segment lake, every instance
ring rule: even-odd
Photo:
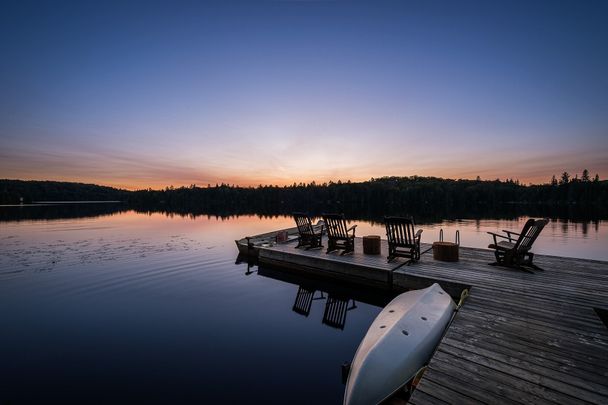
[[[389,294],[369,291],[295,275],[286,275],[275,269],[251,267],[244,263],[235,264],[237,253],[234,240],[244,236],[293,226],[291,217],[242,216],[229,218],[137,212],[127,209],[69,216],[74,207],[57,207],[61,213],[33,212],[41,207],[0,207],[0,306],[0,316],[3,326],[0,336],[0,402],[126,402],[166,403],[170,402],[341,403],[344,386],[341,380],[341,363],[351,360],[359,343],[382,306],[392,298]],[[544,230],[534,248],[535,253],[608,260],[608,223],[602,220],[585,222],[553,220]],[[449,241],[459,229],[463,246],[486,247],[490,240],[485,231],[520,230],[527,217],[512,219],[453,220],[421,225],[424,243],[437,240],[441,228]],[[328,323],[323,314],[330,298],[348,303],[345,322],[339,325]],[[358,235],[384,234],[381,224],[356,220]],[[315,291],[309,308],[294,307],[298,293],[304,291]]]

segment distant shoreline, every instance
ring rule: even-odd
[[[58,205],[81,204],[93,204],[116,203],[122,203],[125,201],[115,200],[101,200],[99,201],[32,201],[31,203],[17,204],[0,204],[0,207],[18,207],[45,206]]]
[[[332,212],[372,212],[399,215],[415,212],[442,212],[469,211],[475,207],[486,210],[497,208],[501,205],[524,205],[529,207],[547,204],[554,207],[569,206],[606,207],[608,199],[608,182],[595,176],[592,180],[586,170],[580,178],[564,174],[560,180],[553,178],[550,184],[534,185],[524,185],[512,180],[454,180],[431,177],[382,177],[363,182],[300,183],[282,187],[272,186],[244,187],[222,184],[204,187],[195,186],[152,190],[126,191],[104,186],[65,182],[39,181],[0,180],[0,204],[47,204],[58,205],[128,203],[132,206],[149,207],[158,206],[181,211],[285,212],[302,211],[311,213]]]
[[[119,203],[124,201],[116,200],[83,200],[81,201],[32,201],[31,205],[52,204],[78,204],[85,203],[83,204],[94,203]]]

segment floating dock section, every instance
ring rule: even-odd
[[[608,404],[608,262],[549,256],[535,255],[535,264],[544,269],[533,274],[489,265],[494,259],[492,252],[486,249],[460,248],[460,261],[447,263],[433,260],[432,253],[423,254],[419,262],[405,266],[400,258],[388,264],[386,260],[387,244],[382,240],[382,256],[363,255],[362,240],[357,237],[354,254],[341,256],[337,253],[326,254],[324,249],[295,249],[295,243],[275,244],[258,248],[259,263],[377,288],[400,289],[422,288],[437,282],[455,298],[463,288],[470,288],[470,296],[458,313],[431,360],[427,370],[409,402],[416,405],[454,403],[525,404]],[[431,247],[424,244],[422,251]]]

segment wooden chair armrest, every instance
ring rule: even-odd
[[[521,234],[516,232],[505,230],[502,231],[506,233],[509,235],[509,238],[511,234],[517,235],[519,237],[520,235]]]
[[[356,224],[352,226],[346,230],[346,232],[347,234],[352,231],[352,235],[354,239],[356,231],[357,224]]]
[[[492,235],[494,243],[494,245],[498,245],[497,238],[498,237],[509,240],[511,243],[512,239],[510,237],[492,232],[488,232],[490,231],[486,232],[491,235]]]
[[[423,232],[422,228],[421,230],[420,228],[416,233],[414,238],[420,240],[421,236],[421,235]]]

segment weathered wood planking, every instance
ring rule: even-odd
[[[300,250],[287,243],[260,250],[260,262],[276,264],[335,278],[386,288],[391,281],[396,288],[413,288],[422,287],[436,281],[450,289],[453,296],[464,286],[471,286],[471,296],[460,310],[438,348],[418,388],[410,400],[412,404],[494,403],[515,404],[608,404],[608,331],[592,308],[608,308],[608,262],[549,256],[536,256],[535,263],[545,270],[533,274],[487,265],[494,260],[491,251],[483,249],[460,248],[460,261],[453,263],[434,261],[430,253],[423,254],[420,262],[405,266],[402,259],[386,263],[387,243],[382,241],[382,256],[363,256],[361,238],[356,238],[354,255],[325,254],[324,250]],[[421,251],[425,251],[431,246],[423,244]]]

